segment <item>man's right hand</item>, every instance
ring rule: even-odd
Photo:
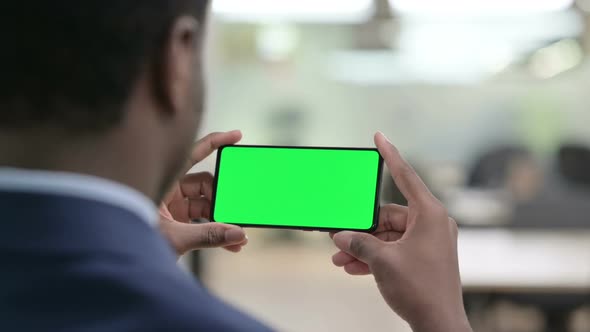
[[[349,232],[342,232],[332,235],[334,243],[341,251],[333,255],[333,262],[350,274],[355,275],[373,274],[382,295],[390,307],[398,314],[407,321],[415,332],[456,332],[471,331],[463,306],[462,291],[458,265],[457,248],[457,224],[449,217],[445,208],[431,193],[409,164],[402,158],[398,151],[383,134],[379,133],[375,136],[375,143],[390,170],[396,184],[408,201],[408,207],[393,205],[386,205],[381,208],[378,229],[372,234]]]

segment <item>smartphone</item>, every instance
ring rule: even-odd
[[[331,231],[349,230],[367,232],[374,231],[378,224],[379,198],[383,160],[376,149],[366,148],[345,148],[234,145],[221,147],[218,151],[212,202],[211,221],[239,225],[245,227],[260,227]]]

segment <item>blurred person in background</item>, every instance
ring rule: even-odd
[[[212,187],[212,174],[199,173],[180,176],[222,145],[238,143],[242,134],[238,131],[210,134],[191,147],[203,111],[202,52],[208,3],[202,0],[12,2],[2,4],[0,33],[5,46],[1,55],[0,108],[0,209],[3,213],[0,237],[0,331],[265,331],[269,329],[214,297],[176,265],[177,254],[207,247],[222,247],[237,252],[248,242],[241,227],[218,224],[191,224],[189,220],[208,216]],[[379,229],[373,235],[350,232],[331,234],[340,252],[333,257],[334,263],[353,275],[372,273],[386,302],[417,331],[471,331],[463,307],[457,257],[457,227],[444,208],[384,136],[378,133],[374,139],[409,207],[387,205],[381,208]],[[161,202],[159,222],[156,206]]]

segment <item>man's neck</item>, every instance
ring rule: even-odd
[[[137,190],[153,200],[157,197],[158,184],[154,182],[154,171],[149,162],[142,153],[143,151],[134,150],[133,143],[127,138],[117,134],[107,135],[99,138],[91,137],[84,137],[62,136],[43,131],[20,132],[0,131],[0,166],[39,170],[70,172],[91,175],[111,180],[128,186]]]

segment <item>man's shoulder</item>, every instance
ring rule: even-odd
[[[71,261],[62,257],[56,259],[48,258],[40,269],[31,266],[30,273],[12,273],[0,287],[0,296],[7,300],[0,304],[0,330],[71,331],[145,331],[149,332],[164,331],[268,331],[264,326],[229,306],[210,294],[191,276],[177,268],[174,264],[147,264],[124,257],[103,256]]]
[[[128,297],[127,307],[131,316],[136,316],[147,331],[270,331],[266,327],[212,295],[193,277],[177,268],[164,271],[158,271],[148,268],[131,266],[121,275],[117,277],[117,284],[122,297]]]
[[[10,215],[3,217],[7,222],[0,236],[0,274],[3,278],[0,287],[0,331],[126,331],[265,331],[264,327],[211,295],[191,276],[181,271],[176,265],[174,252],[155,230],[124,209],[93,202],[48,195],[1,193],[0,208],[22,211],[17,222],[13,222]]]

